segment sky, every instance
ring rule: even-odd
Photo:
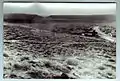
[[[23,13],[35,13],[45,15],[98,15],[111,14],[115,14],[116,12],[116,4],[114,3],[4,3],[4,13],[9,13],[13,12],[18,13],[22,12]]]

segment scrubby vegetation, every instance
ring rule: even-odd
[[[116,28],[108,25],[104,25],[106,26],[100,27],[100,29],[101,31],[110,36],[115,37],[116,37]]]
[[[93,32],[93,28],[96,24],[88,23],[90,24],[80,23],[66,23],[66,24],[51,21],[51,25],[50,23],[45,25],[47,27],[51,27],[50,29],[48,28],[47,29],[43,28],[44,29],[37,28],[32,25],[27,23],[21,24],[8,23],[8,24],[4,26],[4,78],[25,79],[97,79],[115,79],[116,77],[115,73],[116,67],[116,44],[110,41],[104,39],[98,36],[89,35],[85,35],[86,32],[88,34]],[[108,34],[112,31],[115,35],[115,31],[112,30],[116,28],[113,28],[110,24],[109,27],[104,26],[99,29],[106,34]],[[106,31],[110,32],[106,33]]]

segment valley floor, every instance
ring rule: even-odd
[[[90,37],[60,33],[53,33],[49,31],[42,30],[36,33],[33,30],[24,28],[15,28],[16,26],[9,27],[8,23],[4,28],[4,78],[8,78],[27,79],[32,79],[30,78],[39,79],[60,79],[58,78],[65,79],[69,79],[67,78],[76,79],[115,79],[116,77],[116,50],[116,46],[115,42],[112,42],[107,40],[100,37]],[[18,38],[17,38],[16,34],[19,34]],[[25,31],[28,33],[23,33]],[[40,34],[42,31],[42,37],[41,34]],[[49,35],[49,36],[46,35],[50,34]]]

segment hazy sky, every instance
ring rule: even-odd
[[[66,3],[4,3],[4,10],[5,14],[7,12],[19,12],[17,13],[21,12],[26,13],[26,12],[31,13],[37,13],[46,15],[50,14],[65,15],[95,15],[110,14],[115,14],[116,12],[116,4],[114,3],[68,3],[70,4]]]

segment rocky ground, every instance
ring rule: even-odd
[[[29,25],[20,25],[12,24],[12,26],[9,22],[8,24],[4,25],[4,78],[25,79],[33,79],[31,78],[38,79],[115,79],[116,77],[116,46],[115,42],[112,42],[108,40],[102,38],[98,36],[99,37],[94,37],[81,35],[77,34],[56,32],[46,30],[42,30],[30,27],[28,28]]]

